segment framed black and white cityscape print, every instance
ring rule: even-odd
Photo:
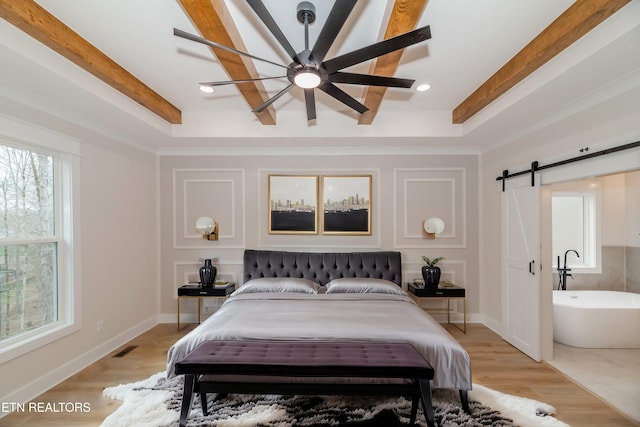
[[[322,234],[365,235],[371,235],[371,175],[360,175],[356,176],[322,176]]]
[[[318,234],[318,217],[317,213],[318,197],[318,176],[278,175],[269,175],[269,189],[268,193],[269,207],[269,234]]]

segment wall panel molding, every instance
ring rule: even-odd
[[[447,208],[451,214],[449,215],[440,215],[446,221],[447,225],[444,232],[436,237],[442,239],[456,239],[456,224],[455,220],[450,220],[456,217],[456,207],[455,203],[456,197],[456,183],[454,178],[440,178],[438,179],[424,178],[422,179],[409,179],[405,180],[404,191],[404,200],[410,200],[415,191],[411,191],[411,187],[423,187],[436,186],[433,184],[445,184],[450,196],[447,200],[441,202],[447,204]],[[408,226],[409,222],[408,213],[412,212],[410,207],[404,210],[404,230],[403,237],[410,239],[422,239],[425,237],[423,228],[419,228],[419,234],[416,229],[410,230]]]
[[[245,173],[243,169],[219,169],[212,168],[208,169],[172,169],[173,227],[173,249],[184,249],[244,248],[246,244]],[[195,220],[201,216],[209,216],[213,218],[219,223],[220,230],[219,241],[209,241],[202,239],[195,229]]]
[[[235,203],[235,181],[231,179],[185,179],[183,182],[183,198],[182,239],[198,239],[202,237],[195,228],[193,223],[186,220],[194,217],[194,212],[189,212],[190,205],[188,201],[199,198],[202,198],[204,193],[200,190],[206,188],[213,191],[217,187],[229,187],[230,199],[228,203],[231,209],[231,217],[235,219],[235,211],[234,207]],[[235,228],[236,221],[232,221],[230,228],[220,230],[219,239],[236,239]],[[217,219],[216,215],[195,212],[195,217],[204,216],[212,216]],[[217,208],[221,204],[216,204]]]
[[[466,248],[467,242],[467,219],[466,168],[398,168],[393,170],[394,175],[394,245],[398,248]],[[441,234],[434,237],[426,233],[423,229],[423,221],[430,217],[441,217],[446,223],[445,231]]]

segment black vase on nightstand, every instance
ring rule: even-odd
[[[436,266],[430,267],[432,266],[422,266],[422,274],[424,281],[426,289],[436,289],[439,283],[441,274],[441,269]]]
[[[199,270],[200,282],[203,287],[214,287],[215,278],[217,273],[217,267],[213,266],[210,259],[205,259],[204,264]]]

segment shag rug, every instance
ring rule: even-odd
[[[409,426],[411,402],[404,398],[330,396],[245,395],[241,394],[217,395],[213,393],[208,395],[209,416],[202,415],[199,395],[195,394],[187,425],[189,427],[242,427],[333,426],[384,427]],[[433,400],[437,426],[568,426],[551,416],[555,411],[552,406],[530,399],[509,395],[475,384],[469,395],[471,414],[465,413],[461,408],[457,392],[449,390],[433,390]],[[112,399],[122,401],[122,405],[104,420],[101,427],[174,427],[178,425],[183,386],[183,375],[168,380],[164,371],[138,382],[106,388],[103,394]],[[421,408],[418,412],[417,426],[427,426]]]

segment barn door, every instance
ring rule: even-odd
[[[539,262],[540,256],[540,191],[538,185],[532,186],[530,177],[511,179],[506,182],[502,198],[502,239],[502,335],[505,340],[536,361],[541,361],[541,308],[540,301],[541,287]]]

